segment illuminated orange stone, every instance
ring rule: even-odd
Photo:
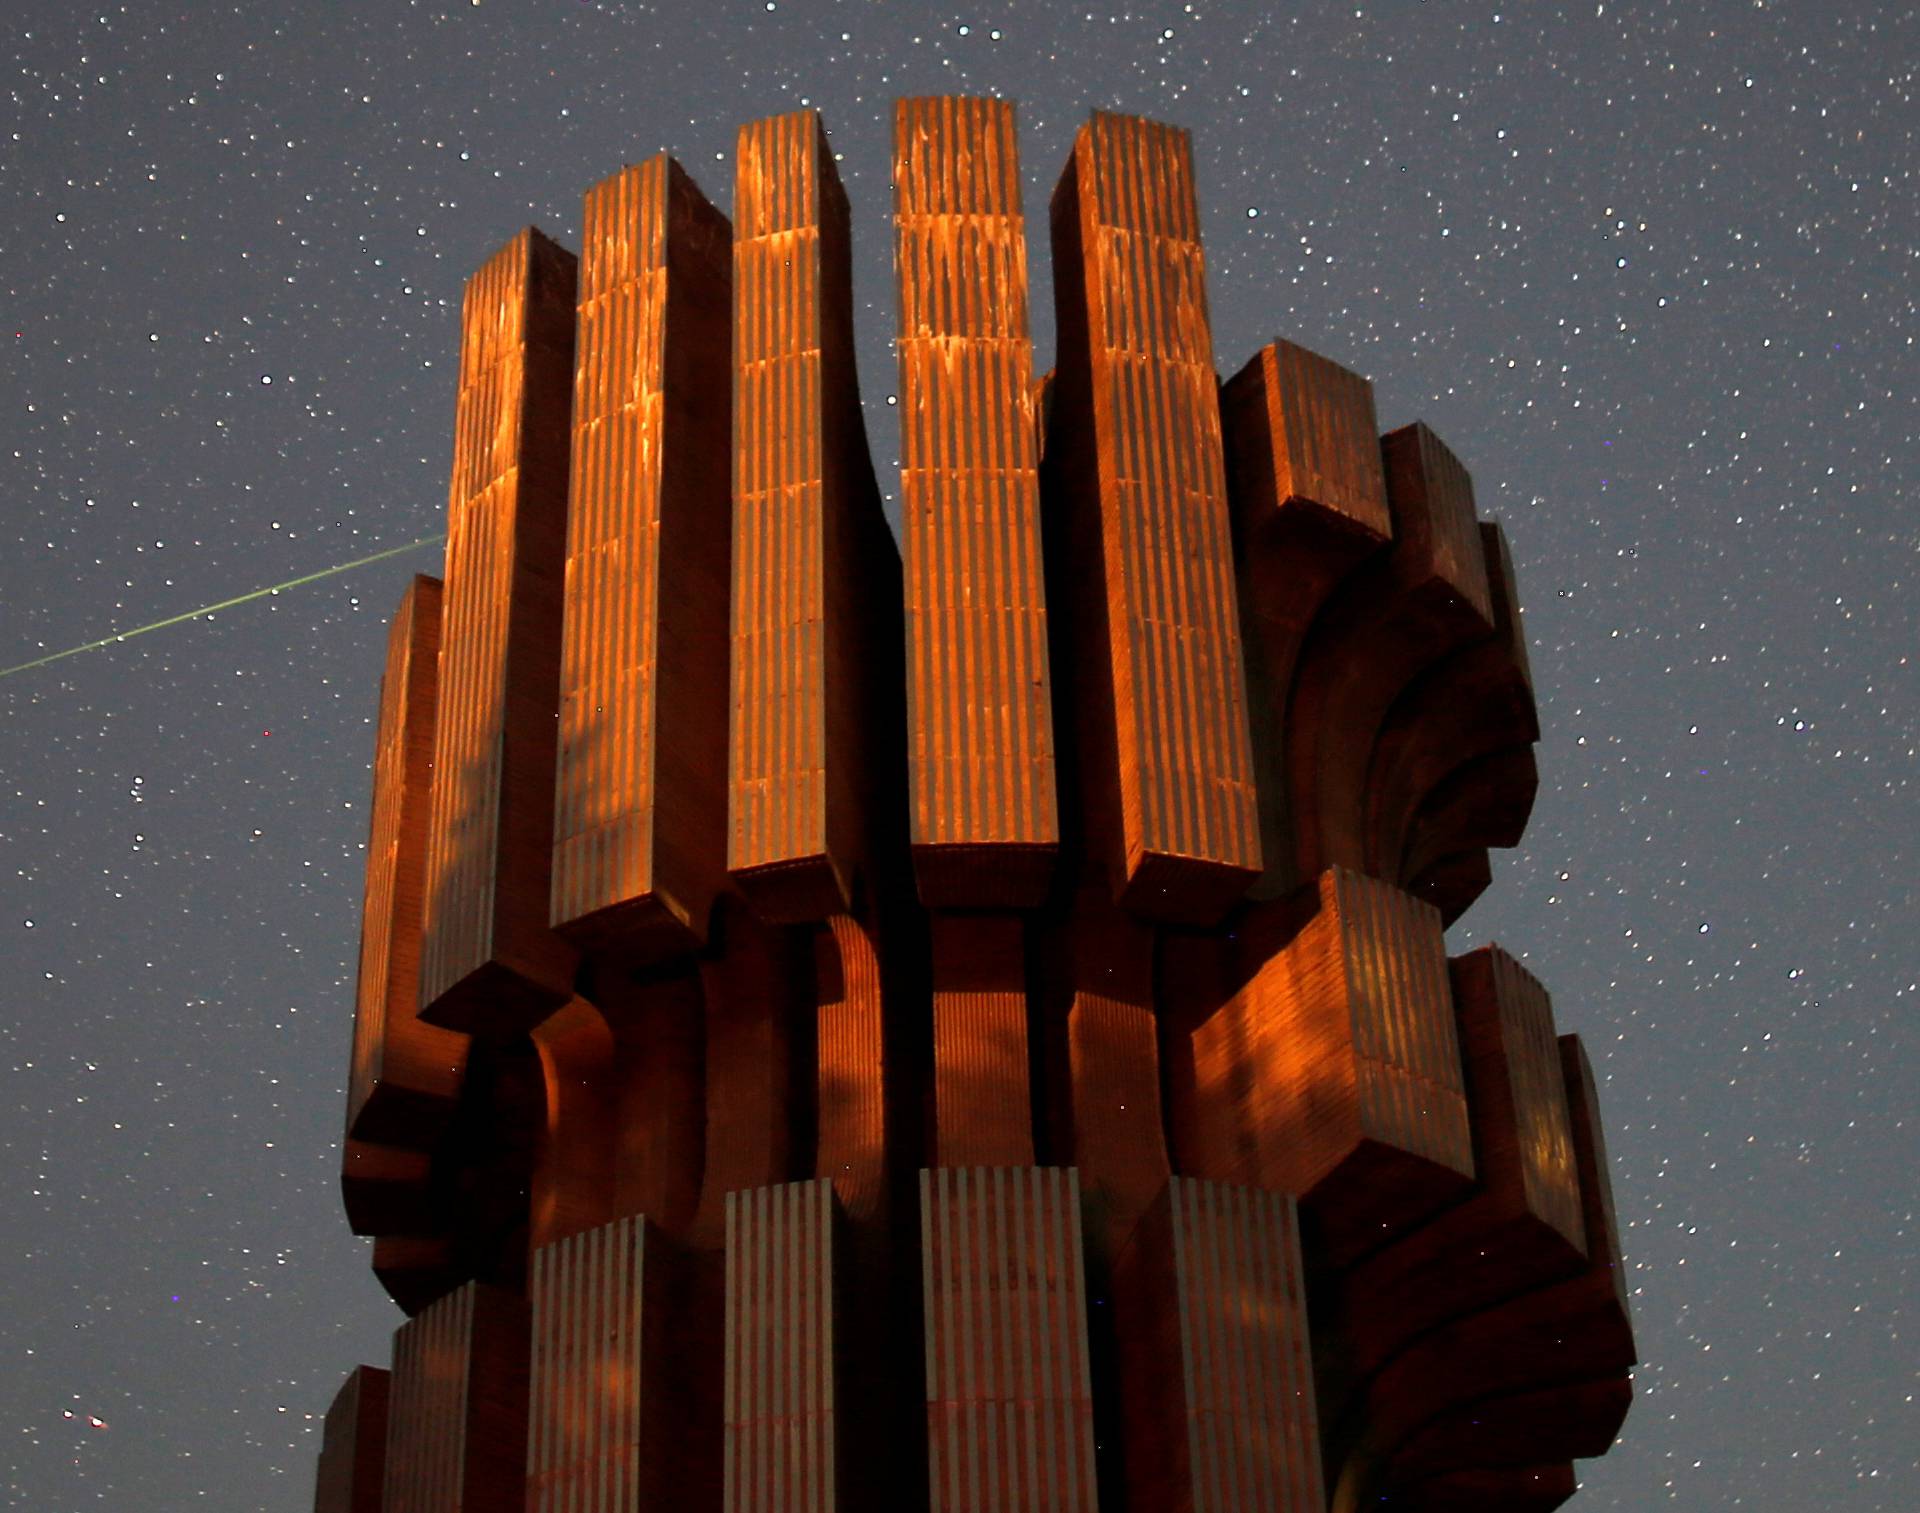
[[[1490,946],[1449,959],[1445,930],[1491,882],[1490,850],[1518,842],[1538,787],[1534,694],[1505,535],[1477,514],[1466,466],[1418,421],[1381,437],[1365,376],[1262,329],[1217,373],[1190,143],[1177,127],[1101,112],[1079,130],[1050,205],[1058,369],[1033,376],[1020,170],[1009,102],[940,96],[898,102],[893,119],[901,550],[882,512],[854,367],[853,216],[833,139],[811,109],[750,123],[737,136],[731,224],[666,155],[618,170],[587,192],[580,261],[528,231],[474,275],[465,305],[447,572],[434,653],[431,579],[418,582],[394,627],[382,700],[342,1198],[402,1310],[384,1416],[371,1367],[342,1390],[322,1447],[317,1509],[929,1513],[1553,1508],[1621,1426],[1635,1351],[1591,1070],[1521,958]]]

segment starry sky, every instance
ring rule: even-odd
[[[1920,1460],[1920,1138],[1917,620],[1915,12],[1865,3],[1339,4],[1294,21],[1269,3],[968,5],[770,0],[645,4],[72,4],[14,4],[0,173],[1,667],[438,534],[447,494],[459,301],[465,275],[529,219],[576,247],[582,191],[621,164],[667,147],[725,208],[736,125],[810,103],[824,110],[853,205],[862,386],[884,489],[897,493],[888,132],[897,95],[981,91],[1020,101],[1039,368],[1052,362],[1044,207],[1077,123],[1095,106],[1145,114],[1192,129],[1221,369],[1283,335],[1370,375],[1383,429],[1423,417],[1458,451],[1513,545],[1545,729],[1533,828],[1450,938],[1456,950],[1494,937],[1526,958],[1597,1062],[1643,1360],[1621,1445],[1585,1469],[1580,1509],[1907,1510]],[[0,677],[0,1075],[0,1492],[23,1509],[305,1509],[323,1409],[352,1364],[385,1361],[394,1311],[344,1224],[336,1184],[377,685],[387,616],[430,546],[113,646]]]

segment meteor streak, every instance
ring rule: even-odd
[[[186,612],[47,655],[0,670],[1,679],[81,653],[114,645],[144,634],[222,611],[268,596],[393,557],[412,550],[445,541],[445,534],[441,533],[295,578],[279,584],[259,588],[233,598]]]

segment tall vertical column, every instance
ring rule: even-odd
[[[1025,246],[1013,106],[1001,100],[943,97],[898,101],[894,131],[904,545],[906,569],[912,844],[921,897],[932,906],[1017,907],[1037,905],[1047,888],[1057,841]]]
[[[734,416],[730,770],[728,866],[737,885],[763,917],[782,922],[814,921],[853,904],[862,868],[871,867],[870,828],[889,819],[898,739],[900,561],[880,508],[860,412],[853,358],[849,209],[819,116],[807,110],[752,123],[738,133],[734,227]]]
[[[1121,1350],[1127,1478],[1134,1505],[1190,1513],[1320,1513],[1325,1509],[1303,1259],[1294,1202],[1284,1194],[1175,1176],[1115,1265],[1115,1294]]]
[[[1025,240],[1013,105],[987,98],[937,97],[898,101],[893,127],[907,651],[911,844],[919,897],[933,909],[1003,912],[940,915],[933,921],[934,1157],[940,1165],[1008,1165],[1032,1161],[1022,921],[1008,912],[1041,904],[1056,861],[1058,839]]]
[[[406,590],[390,625],[377,728],[360,960],[341,1171],[342,1194],[350,1223],[357,1234],[423,1234],[438,1227],[441,1217],[433,1200],[430,1152],[451,1119],[468,1057],[468,1037],[422,1023],[418,1010],[422,912],[437,692],[441,583],[418,575]]]
[[[726,637],[730,547],[728,507],[731,228],[679,165],[663,153],[603,180],[586,194],[580,273],[552,894],[553,926],[583,948],[646,964],[699,944],[725,870]]]
[[[934,1513],[990,1513],[1013,1508],[1041,1513],[1092,1513],[1097,1506],[1092,1399],[1078,1181],[1071,1168],[943,1168],[920,1173],[930,1500]]]
[[[523,1513],[527,1422],[528,1318],[526,1301],[511,1293],[479,1283],[468,1283],[437,1301],[395,1332],[390,1396],[383,1513]]]
[[[441,583],[417,574],[404,594],[390,626],[379,707],[358,986],[348,1098],[347,1133],[354,1139],[425,1150],[444,1126],[457,1093],[466,1055],[465,1037],[422,1023],[418,1016],[422,909],[435,731],[441,620]]]
[[[1131,117],[1097,113],[1082,130],[1051,204],[1059,358],[1048,447],[1049,509],[1062,517],[1056,579],[1072,586],[1070,617],[1088,839],[1107,866],[1115,895],[1132,911],[1169,922],[1213,924],[1262,870],[1219,411],[1189,139],[1183,131]]]
[[[708,1506],[717,1480],[718,1448],[693,1384],[701,1351],[675,1353],[676,1259],[659,1232],[641,1218],[630,1216],[536,1251],[531,1278],[532,1332],[531,1420],[528,1453],[528,1513],[625,1513],[635,1508]]]
[[[729,1194],[726,1201],[726,1275],[723,1500],[724,1513],[834,1513],[849,1473],[839,1453],[839,1392],[845,1333],[837,1294],[838,1216],[831,1183],[812,1180]]]
[[[429,1023],[491,1036],[524,1031],[568,999],[573,975],[572,953],[549,928],[556,746],[575,293],[575,258],[531,227],[509,242],[469,281],[465,297],[449,529],[420,996]]]

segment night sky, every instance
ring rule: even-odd
[[[1533,827],[1450,938],[1454,950],[1494,937],[1527,959],[1597,1063],[1643,1362],[1621,1445],[1585,1469],[1578,1509],[1912,1510],[1920,1464],[1920,1036],[1916,360],[1915,11],[1860,3],[1344,4],[1289,23],[1269,4],[987,6],[716,0],[679,4],[13,5],[0,173],[1,667],[419,540],[443,530],[462,281],[529,219],[576,248],[582,191],[621,164],[669,148],[725,209],[736,125],[811,103],[824,110],[854,209],[860,367],[883,490],[896,494],[889,134],[895,96],[970,90],[1020,102],[1039,369],[1053,360],[1044,206],[1077,124],[1094,106],[1147,114],[1193,131],[1221,371],[1282,335],[1370,375],[1383,429],[1424,418],[1473,470],[1481,512],[1510,533],[1545,726]],[[433,546],[0,680],[0,1072],[0,1489],[19,1508],[298,1510],[309,1505],[321,1414],[355,1362],[384,1363],[397,1315],[346,1227],[336,1189],[377,689],[387,619],[410,572],[440,570]]]

